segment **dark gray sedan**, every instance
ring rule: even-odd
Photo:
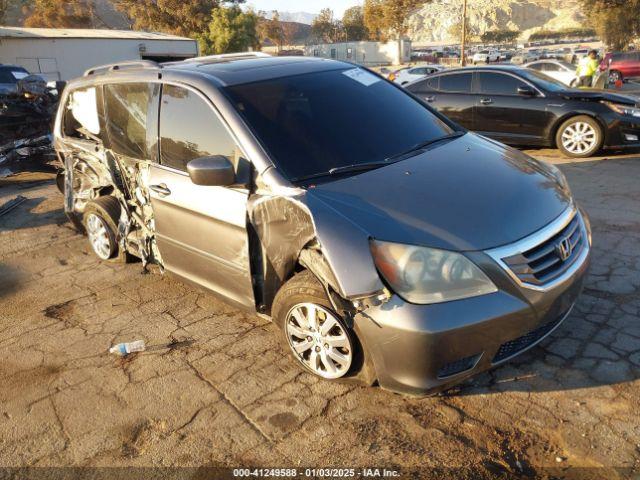
[[[70,83],[62,98],[55,127],[55,145],[66,165],[60,176],[67,214],[79,229],[87,233],[94,252],[104,260],[141,259],[222,296],[231,303],[277,322],[285,346],[302,368],[327,380],[350,378],[400,392],[424,395],[511,359],[542,340],[566,318],[579,295],[589,260],[591,238],[588,218],[575,204],[562,172],[513,149],[468,132],[389,81],[350,63],[309,58],[272,58],[244,55],[207,57],[164,65],[142,62],[101,67]]]

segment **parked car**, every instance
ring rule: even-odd
[[[619,52],[607,53],[600,64],[600,70],[605,71],[609,69],[610,82],[622,81],[631,78],[640,78],[640,51],[633,51],[631,52]]]
[[[567,62],[559,60],[552,60],[539,60],[525,64],[523,67],[533,69],[541,72],[559,81],[568,86],[573,87],[577,85],[578,79],[576,76],[576,67],[573,65]]]
[[[472,58],[473,65],[480,63],[486,63],[495,62],[499,61],[500,57],[500,53],[496,50],[482,50],[482,51],[475,53]]]
[[[425,77],[425,76],[444,70],[443,66],[435,64],[430,64],[426,65],[419,65],[412,67],[402,69],[387,78],[401,85],[405,85],[411,82]]]
[[[55,125],[55,145],[64,162],[65,209],[70,218],[87,232],[93,252],[102,260],[124,260],[132,254],[220,295],[233,304],[277,323],[284,346],[303,369],[325,379],[352,378],[368,384],[377,381],[383,388],[416,394],[436,391],[499,364],[532,347],[559,326],[577,300],[589,262],[591,238],[588,216],[578,208],[561,171],[511,148],[470,133],[392,83],[351,63],[308,58],[243,55],[207,57],[160,65],[145,61],[96,68],[66,86]]]
[[[539,56],[535,54],[530,51],[522,50],[517,52],[512,56],[511,61],[512,64],[519,65],[535,61],[539,59]]]
[[[0,64],[0,95],[4,95],[16,93],[17,91],[18,82],[22,79],[30,75],[26,69],[20,66],[12,65]]]
[[[523,145],[556,147],[567,157],[590,157],[603,148],[640,147],[640,106],[635,98],[609,93],[605,91],[586,91],[569,88],[564,84],[536,70],[511,66],[493,66],[450,70],[409,85],[408,90],[417,95],[439,111],[464,127],[511,145]]]

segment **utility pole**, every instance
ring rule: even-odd
[[[467,0],[463,0],[462,26],[461,54],[461,66],[466,66],[466,56],[465,52],[466,46],[466,35],[467,13]]]

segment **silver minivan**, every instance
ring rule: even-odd
[[[588,218],[577,206],[561,171],[508,147],[465,131],[398,86],[359,66],[333,60],[241,54],[206,57],[166,64],[144,61],[97,67],[67,85],[55,123],[55,146],[65,166],[58,175],[68,217],[80,231],[85,232],[95,253],[105,261],[141,260],[215,293],[232,304],[277,322],[284,346],[304,369],[327,380],[350,379],[409,394],[424,394],[444,389],[470,376],[504,362],[541,341],[566,318],[580,293],[589,261],[591,236]]]

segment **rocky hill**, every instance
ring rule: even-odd
[[[468,28],[472,35],[478,36],[487,31],[494,30],[518,30],[523,32],[525,38],[534,31],[542,29],[556,30],[583,26],[584,16],[581,11],[579,0],[468,0]],[[434,0],[425,5],[411,17],[409,36],[415,42],[424,42],[457,41],[457,37],[452,36],[455,25],[461,22],[462,0]]]

